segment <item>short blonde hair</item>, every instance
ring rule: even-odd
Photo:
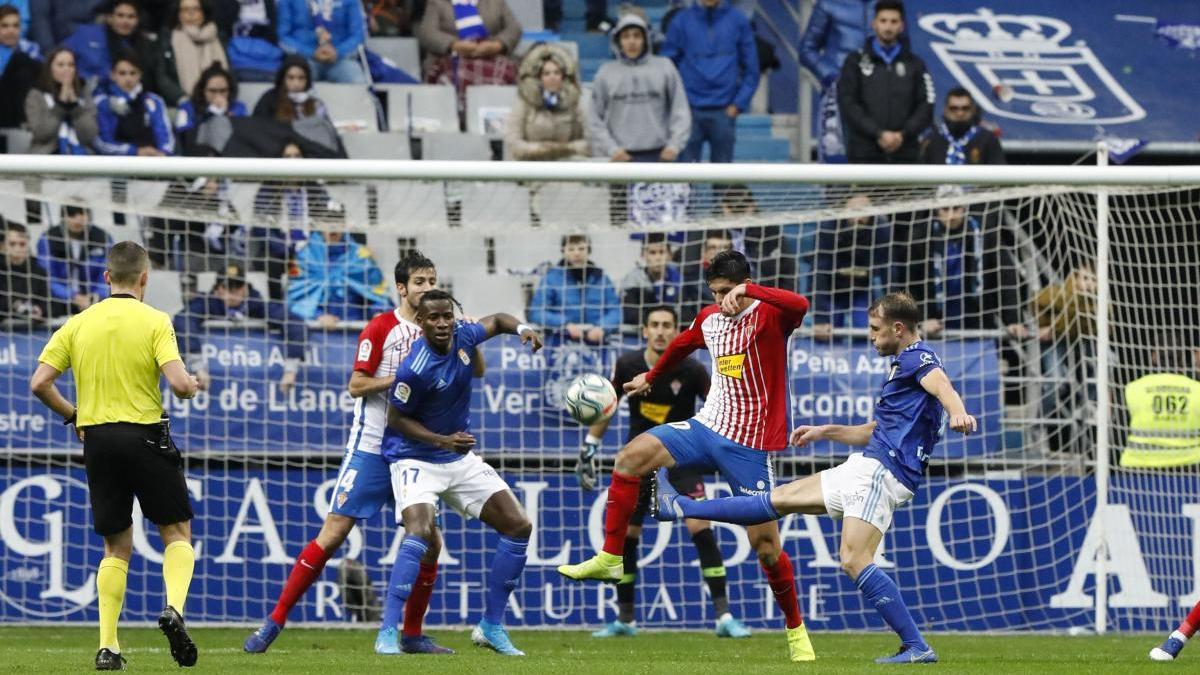
[[[146,271],[149,266],[149,259],[146,250],[138,243],[131,241],[126,241],[115,244],[109,251],[107,258],[107,269],[109,273],[111,283],[116,286],[131,286],[136,284],[142,272]]]

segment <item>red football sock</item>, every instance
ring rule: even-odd
[[[410,637],[418,637],[422,634],[424,618],[428,608],[437,576],[437,563],[429,563],[421,562],[419,572],[404,608],[403,635]]]
[[[1196,630],[1200,629],[1200,601],[1192,609],[1185,620],[1179,625],[1178,630],[1190,639]]]
[[[299,555],[296,562],[280,595],[278,602],[271,615],[271,620],[280,625],[285,625],[289,612],[319,576],[332,553],[324,551],[315,540],[311,540]]]
[[[782,552],[773,567],[762,566],[777,603],[784,615],[787,628],[794,628],[802,624],[803,620],[800,610],[793,569],[789,556],[786,552]]]
[[[619,556],[623,554],[629,522],[636,507],[639,493],[640,478],[621,474],[614,471],[612,477],[608,493],[605,518],[605,540],[602,551]]]

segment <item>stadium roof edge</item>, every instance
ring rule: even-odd
[[[287,159],[166,157],[87,157],[48,155],[0,155],[0,177],[29,179],[36,176],[117,177],[152,179],[211,176],[256,180],[289,178],[339,180],[388,180],[553,181],[861,184],[934,185],[946,183],[988,185],[1019,185],[1200,186],[1200,166],[1003,166],[766,164],[671,164],[588,162],[489,162],[311,159],[300,162]]]

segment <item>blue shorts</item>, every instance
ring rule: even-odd
[[[696,420],[692,420],[665,424],[654,427],[647,432],[660,440],[675,460],[677,469],[688,469],[708,473],[719,471],[735,496],[758,495],[774,489],[774,473],[768,452],[747,447],[736,443],[718,434]]]
[[[339,471],[338,478],[331,495],[330,512],[339,515],[359,519],[365,519],[374,516],[385,505],[391,503],[393,498],[390,469],[388,463],[381,455],[360,451],[352,451],[346,455]]]

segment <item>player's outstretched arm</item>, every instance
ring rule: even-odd
[[[965,410],[965,406],[946,374],[941,368],[934,368],[920,380],[921,387],[940,401],[949,416],[949,425],[952,430],[967,434],[977,431],[977,420]]]
[[[872,421],[861,425],[838,425],[834,424],[813,426],[803,425],[792,431],[790,442],[797,447],[804,447],[813,442],[827,440],[853,446],[866,446],[876,426],[876,422]]]
[[[709,310],[706,309],[694,320],[689,328],[681,332],[672,341],[652,369],[648,372],[639,374],[624,384],[622,388],[628,396],[642,396],[649,390],[652,383],[660,374],[671,371],[694,351],[705,347],[703,332],[699,327]]]
[[[483,326],[489,339],[499,334],[507,334],[518,335],[524,344],[530,345],[531,351],[536,352],[541,349],[543,342],[540,334],[529,326],[522,323],[510,314],[498,313],[483,317],[478,323]]]
[[[394,430],[408,438],[418,442],[461,453],[465,453],[473,449],[476,441],[472,435],[466,432],[459,431],[449,435],[441,435],[430,430],[417,420],[399,411],[394,406],[389,406],[387,416],[387,424]]]
[[[726,294],[723,304],[723,309],[730,313],[736,312],[738,300],[741,296],[762,301],[774,306],[786,313],[795,316],[799,320],[807,313],[810,303],[805,296],[783,289],[773,288],[751,283],[742,283]]]

